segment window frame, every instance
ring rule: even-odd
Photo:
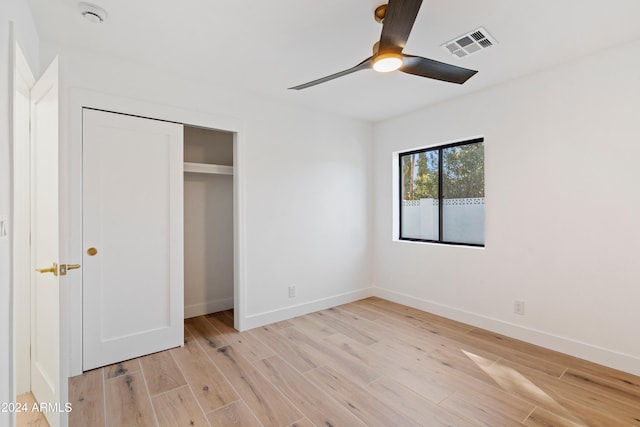
[[[484,248],[486,243],[466,243],[443,240],[443,213],[444,209],[443,196],[443,175],[442,171],[443,163],[443,150],[450,148],[480,143],[484,143],[484,137],[478,137],[476,138],[423,148],[400,152],[398,152],[398,173],[397,177],[398,181],[398,240],[403,241],[429,243],[462,246]],[[402,161],[404,156],[430,152],[438,151],[438,240],[433,240],[411,237],[402,237],[403,215],[403,166]],[[483,150],[483,163],[484,161],[484,148]]]

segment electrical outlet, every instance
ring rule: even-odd
[[[294,298],[296,295],[296,287],[294,286],[289,286],[288,290],[288,294],[289,298]]]
[[[523,301],[514,301],[514,313],[520,315],[524,315],[525,306],[525,302]]]

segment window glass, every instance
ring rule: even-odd
[[[439,153],[436,149],[428,152],[413,153],[402,157],[402,225],[401,236],[408,238],[431,240],[439,240],[439,212],[438,208],[439,192],[438,176],[439,162]]]
[[[484,147],[483,138],[470,141],[399,154],[400,166],[400,239],[484,246]]]
[[[466,145],[447,148],[442,150],[442,176],[443,180],[442,193],[443,198],[442,223],[443,240],[458,243],[484,244],[484,152],[482,143],[475,143]]]

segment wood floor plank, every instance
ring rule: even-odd
[[[83,375],[73,377],[69,379],[69,400],[72,405],[73,410],[69,413],[69,422],[70,426],[88,426],[103,427],[105,424],[105,412],[104,401],[103,368],[86,371]]]
[[[384,339],[370,346],[371,351],[373,351],[379,354],[386,355],[390,358],[395,358],[397,354],[402,354],[403,358],[417,360],[423,360],[428,357],[429,354],[436,350],[436,348],[432,346],[419,344],[399,338],[393,339]]]
[[[411,316],[391,311],[386,311],[383,316],[374,321],[374,327],[380,330],[378,334],[384,334],[383,343],[379,347],[383,347],[391,343],[396,343],[406,348],[411,352],[430,352],[430,350],[443,349],[462,352],[463,350],[477,354],[489,359],[497,360],[499,356],[496,352],[481,345],[479,346],[469,340],[462,342],[457,338],[466,337],[466,333],[447,327],[432,324]],[[563,367],[558,373],[564,372]]]
[[[140,371],[140,367],[138,359],[130,360],[114,364],[104,367],[104,379],[110,379],[119,376],[136,372]]]
[[[464,427],[473,427],[472,423],[457,415],[453,411],[448,411],[433,403],[395,381],[389,378],[382,378],[372,383],[366,387],[367,391],[380,400],[386,402],[412,419],[422,425],[447,427],[451,426]]]
[[[370,351],[369,347],[348,337],[341,334],[337,334],[323,339],[322,341],[330,345],[337,350],[352,359],[357,363],[377,373],[378,378],[389,372],[386,367],[396,363],[381,353]]]
[[[461,356],[469,352],[483,357],[490,360],[498,360],[499,356],[478,346],[468,345],[462,343],[456,339],[457,335],[444,336],[440,331],[433,331],[428,328],[417,328],[413,325],[409,324],[395,323],[394,319],[384,318],[375,320],[376,326],[380,328],[378,335],[380,339],[378,343],[372,345],[372,348],[385,353],[389,351],[394,352],[400,352],[407,356],[411,356],[417,360],[423,358],[434,351],[444,350]],[[384,331],[390,323],[396,331],[390,332]]]
[[[438,325],[451,330],[466,333],[476,328],[472,326],[417,309],[412,307],[406,306],[386,300],[380,299],[372,300],[373,305],[382,309],[387,313],[393,312],[401,314],[408,318],[414,319],[430,323],[434,325]]]
[[[231,321],[232,326],[233,325],[234,319],[234,311],[233,309],[230,309],[219,312],[220,313],[221,313],[228,317]]]
[[[488,393],[477,390],[469,389],[465,390],[459,389],[440,403],[440,406],[454,412],[458,413],[475,424],[491,427],[516,425],[522,423],[532,411],[536,407],[525,401],[507,393],[492,390]]]
[[[316,426],[307,419],[308,418],[304,418],[290,425],[289,427],[314,427]]]
[[[399,351],[394,355],[400,369],[393,378],[414,391],[426,397],[434,403],[440,403],[454,392],[460,390],[493,396],[494,401],[498,402],[505,398],[505,394],[496,382],[483,368],[492,365],[495,361],[485,359],[479,356],[461,356],[455,353],[442,350],[438,350],[426,356],[415,357],[407,356]],[[531,409],[535,406],[530,402],[527,407]],[[515,403],[525,403],[525,400],[520,399]],[[453,406],[448,409],[454,411]]]
[[[415,346],[425,348],[434,348],[432,349],[444,348],[452,350],[463,350],[471,351],[484,357],[488,358],[499,359],[495,353],[483,346],[478,346],[470,340],[466,340],[463,345],[458,338],[467,336],[466,332],[462,332],[454,329],[434,324],[403,314],[391,312],[380,318],[375,321],[377,327],[387,328],[392,327],[396,332],[393,339],[411,343]]]
[[[488,341],[469,334],[459,334],[452,338],[460,343],[462,349],[466,350],[479,348],[486,352],[499,355],[501,359],[508,360],[519,365],[527,366],[546,373],[557,378],[559,378],[566,370],[568,366],[543,358],[537,357],[529,353],[512,348],[507,343]],[[482,354],[472,350],[473,353]]]
[[[391,377],[413,391],[435,403],[439,403],[452,394],[455,390],[455,384],[449,381],[443,381],[441,377],[426,370],[421,367],[413,365],[406,365],[400,361],[396,368],[388,367],[389,370],[394,369],[394,375]]]
[[[329,336],[319,336],[313,337],[299,331],[296,326],[292,328],[287,328],[279,331],[285,336],[296,346],[306,351],[308,354],[321,359],[315,364],[332,366],[349,376],[361,385],[365,385],[380,377],[380,373],[360,363],[355,359],[345,354],[326,345],[321,339]]]
[[[274,355],[273,350],[262,342],[247,332],[239,332],[233,328],[233,321],[222,313],[214,313],[214,314],[206,316],[209,322],[213,324],[221,333],[229,344],[233,344],[237,351],[241,352],[244,358],[252,362]]]
[[[243,401],[237,401],[214,411],[207,415],[211,427],[262,427],[262,425]]]
[[[420,424],[407,417],[402,413],[381,400],[368,393],[362,388],[352,382],[336,371],[329,367],[323,367],[310,371],[304,375],[311,380],[345,408],[361,420],[368,426],[379,426],[383,427],[392,426],[419,426]]]
[[[481,338],[483,341],[496,344],[502,347],[507,347],[513,351],[517,351],[543,360],[547,360],[566,367],[576,360],[576,358],[531,344],[504,335],[477,328],[468,333],[469,336]]]
[[[174,360],[169,352],[158,352],[139,359],[149,392],[152,396],[186,385],[186,381]]]
[[[640,377],[602,367],[601,369],[597,370],[585,368],[582,369],[570,368],[560,378],[564,381],[581,386],[595,392],[624,401],[638,402],[640,407]]]
[[[325,426],[366,426],[358,418],[334,401],[328,398],[328,396],[280,358],[277,356],[257,362],[256,366],[270,382],[276,386],[295,406],[301,410],[314,425]]]
[[[374,327],[379,329],[385,332],[385,338],[396,338],[419,345],[415,340],[420,340],[423,342],[427,342],[429,347],[436,348],[437,343],[430,341],[443,334],[428,324],[415,319],[407,319],[406,317],[396,313],[390,315],[385,315],[373,321]]]
[[[203,316],[200,316],[184,320],[187,329],[204,349],[209,348],[215,349],[229,344],[229,343],[215,326],[209,322],[207,318]]]
[[[568,384],[556,378],[526,366],[519,365],[509,361],[500,360],[487,369],[488,374],[492,376],[503,390],[515,394],[536,405],[568,420],[579,424],[587,422],[591,425],[605,426],[616,425],[640,425],[640,402],[623,402],[617,399],[588,391],[578,385]]]
[[[513,364],[508,365],[500,361],[496,362],[488,362],[479,358],[474,355],[469,355],[470,359],[474,361],[481,370],[503,391],[517,395],[537,406],[541,406],[554,411],[562,412],[564,409],[562,405],[555,400],[553,396],[549,395],[543,382],[544,377],[549,381],[558,381],[557,378],[550,377],[540,372],[536,376],[532,376],[526,367]]]
[[[282,329],[284,328],[293,326],[293,325],[290,321],[286,320],[278,322],[269,325],[275,329]]]
[[[152,398],[152,404],[158,419],[158,423],[160,427],[188,426],[193,427],[208,427],[209,425],[205,416],[188,386],[182,386],[182,387],[157,395]]]
[[[321,325],[326,325],[338,332],[348,337],[365,345],[371,345],[379,340],[366,331],[362,326],[359,327],[351,324],[340,319],[337,313],[333,315],[330,314],[331,309],[310,314],[306,317],[317,321]],[[365,320],[361,323],[369,322]]]
[[[18,411],[16,414],[16,427],[49,427],[49,424],[43,412],[33,409],[35,404],[37,408],[38,403],[32,392],[26,392],[17,396],[16,401],[22,405],[26,405],[26,411]]]
[[[376,321],[377,326],[382,325],[386,326],[391,325],[394,329],[402,331],[395,335],[393,339],[401,339],[416,346],[427,348],[431,348],[460,353],[464,352],[471,352],[487,359],[497,360],[499,358],[495,347],[487,347],[480,342],[476,342],[468,338],[468,334],[453,329],[422,321],[394,316],[385,315]]]
[[[324,338],[325,337],[330,336],[336,333],[334,329],[329,327],[328,325],[324,325],[320,324],[307,316],[302,316],[291,319],[288,321],[291,326],[296,328],[300,331],[311,336]]]
[[[394,362],[385,365],[384,375],[397,380],[410,389],[433,402],[438,403],[455,391],[455,387],[463,380],[448,377],[443,368],[438,366],[436,362],[430,358],[431,348],[424,349],[420,347],[415,347],[409,344],[404,345],[385,340],[370,346],[370,350]],[[457,377],[464,374],[456,374]]]
[[[429,353],[420,348],[415,350],[411,347],[399,346],[383,341],[382,341],[374,345],[370,346],[371,350],[393,362],[386,365],[384,375],[395,379],[415,392],[435,403],[438,403],[455,391],[455,384],[447,379],[443,380],[442,375],[427,368],[427,366],[424,361],[428,359]]]
[[[356,315],[360,317],[368,320],[373,321],[383,316],[383,314],[369,309],[365,306],[352,303],[348,303],[350,304],[345,304],[337,307],[337,309],[344,310]]]
[[[392,339],[398,337],[408,339],[411,337],[401,329],[400,330],[387,322],[381,316],[374,320],[369,320],[342,308],[335,308],[322,311],[333,316],[342,322],[349,325],[353,328],[364,331],[365,339],[368,337],[376,342],[385,339]],[[369,345],[374,343],[358,340],[363,343]]]
[[[170,350],[170,354],[172,355],[200,404],[205,412],[209,412],[233,402],[240,398],[216,366],[212,362],[204,351],[198,344],[194,338],[188,337],[185,340],[185,346],[181,348],[177,348]]]
[[[210,356],[218,367],[224,372],[226,377],[231,383],[246,404],[253,412],[260,422],[269,426],[287,426],[304,417],[273,385],[266,380],[254,366],[245,359],[234,349],[232,344],[210,352]]]
[[[496,382],[494,378],[488,374],[486,369],[493,364],[496,360],[489,359],[470,353],[461,353],[442,350],[438,350],[429,354],[428,360],[425,364],[425,368],[440,372],[444,375],[449,375],[458,377],[463,376],[466,378],[474,378],[479,381],[483,382],[490,386],[495,386]]]
[[[188,336],[192,336],[191,332],[189,330],[186,325],[186,322],[185,325],[183,327],[183,336],[187,337]]]
[[[502,419],[506,416],[513,420],[522,421],[527,414],[535,407],[535,403],[530,401],[515,394],[510,390],[504,390],[499,382],[491,376],[489,368],[496,365],[494,361],[470,354],[466,358],[450,352],[436,351],[420,364],[423,370],[430,373],[432,381],[437,384],[443,384],[456,391],[439,404],[447,406],[449,410],[456,411],[455,406],[445,402],[455,400],[469,400],[471,406],[461,405],[468,410],[474,411],[487,412],[483,406],[498,408],[494,414],[489,411],[487,419]],[[473,395],[482,397],[477,402],[473,400]],[[454,396],[457,392],[458,396]]]
[[[149,396],[146,390],[141,372],[127,373],[105,381],[106,423],[106,427],[141,427],[156,426],[156,421],[155,416],[152,408]]]
[[[207,320],[211,321],[212,319],[216,322],[212,322],[221,333],[225,334],[233,332],[238,332],[234,327],[234,319],[228,315],[225,311],[208,314],[204,316]]]
[[[293,365],[298,371],[303,372],[322,366],[323,360],[314,356],[295,344],[278,332],[279,329],[273,328],[271,324],[248,331],[252,335],[267,345],[277,354],[289,363]]]
[[[575,370],[594,377],[599,377],[611,383],[618,384],[620,388],[625,389],[628,393],[638,397],[640,397],[640,376],[635,375],[618,370],[609,367],[598,365],[578,359],[576,359],[582,366],[576,366],[570,363],[569,370]]]
[[[526,419],[523,424],[530,427],[547,427],[551,426],[558,427],[587,427],[590,425],[580,422],[576,422],[565,418],[543,408],[536,408]]]

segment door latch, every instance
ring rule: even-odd
[[[66,275],[68,270],[72,270],[81,268],[80,264],[60,264],[59,269],[59,274],[60,276],[64,276]]]

